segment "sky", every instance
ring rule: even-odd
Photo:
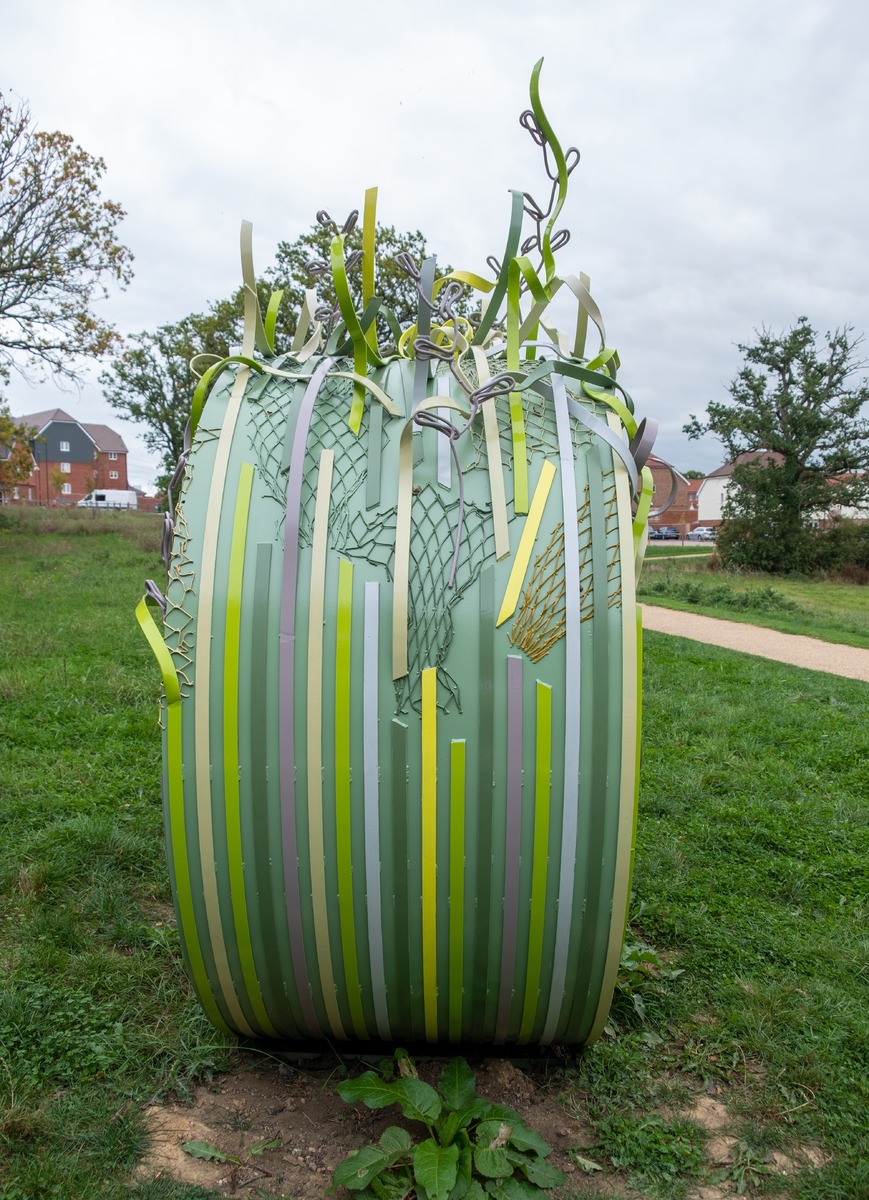
[[[256,272],[270,267],[277,244],[306,232],[322,207],[341,220],[377,185],[378,218],[400,230],[420,229],[441,261],[484,274],[487,255],[502,256],[513,187],[545,200],[547,189],[539,151],[519,125],[533,65],[542,55],[541,98],[556,135],[582,154],[559,223],[573,234],[557,260],[561,272],[588,274],[638,414],[660,421],[656,452],[680,469],[712,470],[725,459],[716,439],[690,442],[681,427],[712,400],[723,400],[756,329],[783,331],[804,314],[821,333],[847,324],[869,333],[869,7],[852,0],[733,0],[717,5],[686,0],[550,0],[545,6],[485,0],[444,7],[386,0],[318,6],[268,0],[245,6],[224,0],[49,0],[14,6],[6,0],[0,43],[0,89],[28,101],[37,127],[69,133],[85,150],[106,160],[103,194],[126,208],[120,236],[135,256],[133,281],[98,310],[125,335],[177,320],[231,294],[240,282],[238,242],[241,220],[253,221]],[[144,449],[138,429],[105,404],[93,366],[78,392],[14,380],[7,394],[16,415],[60,405],[83,420],[113,425],[128,443],[130,482],[148,486],[158,470],[157,456]]]

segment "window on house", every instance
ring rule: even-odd
[[[108,456],[110,461],[116,461],[118,457],[117,452],[109,452]]]
[[[12,488],[12,495],[14,500],[19,500],[19,490],[17,486]]]
[[[60,468],[61,472],[66,473],[71,473],[71,464],[65,461],[60,463]]]
[[[70,495],[72,492],[71,483],[64,483],[62,486],[62,495]]]
[[[65,441],[61,440],[59,445],[61,453],[66,453],[70,452],[70,445],[69,441]]]
[[[110,471],[109,476],[110,480],[118,480],[118,471]]]

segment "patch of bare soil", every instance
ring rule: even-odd
[[[151,1136],[150,1150],[136,1172],[141,1181],[163,1176],[207,1188],[227,1197],[258,1197],[320,1200],[327,1194],[333,1171],[351,1152],[377,1140],[388,1125],[404,1125],[417,1137],[420,1130],[405,1122],[397,1108],[373,1111],[360,1104],[347,1106],[335,1091],[341,1077],[332,1059],[246,1060],[238,1069],[196,1089],[191,1102],[150,1106],[144,1113]],[[587,1197],[629,1196],[643,1200],[644,1193],[630,1188],[622,1175],[583,1168],[596,1135],[558,1102],[558,1085],[548,1082],[543,1066],[523,1063],[523,1069],[505,1059],[471,1060],[480,1096],[512,1106],[553,1147],[550,1161],[567,1175],[565,1186],[549,1194],[553,1200],[578,1194]],[[730,1113],[721,1099],[699,1092],[678,1115],[692,1119],[707,1132],[708,1176],[689,1191],[690,1200],[725,1200],[736,1193],[735,1167],[739,1157],[739,1143],[732,1131]],[[764,1165],[764,1174],[786,1176],[805,1166],[821,1166],[827,1160],[812,1147],[800,1147],[788,1157],[774,1150]],[[237,1161],[212,1161],[191,1155],[183,1146],[203,1142]],[[447,1060],[416,1059],[420,1076],[435,1085]],[[258,1146],[274,1142],[273,1147],[254,1154]],[[716,1174],[727,1177],[713,1183]]]
[[[340,1077],[334,1068],[307,1067],[304,1063],[279,1064],[269,1060],[247,1065],[196,1090],[191,1104],[177,1103],[150,1106],[144,1113],[151,1135],[151,1148],[136,1172],[142,1180],[162,1175],[210,1189],[229,1197],[266,1195],[304,1200],[322,1200],[330,1185],[332,1173],[350,1152],[377,1140],[388,1125],[406,1125],[397,1108],[373,1111],[360,1104],[351,1106],[340,1099],[335,1089]],[[470,1061],[477,1078],[477,1095],[511,1105],[553,1148],[551,1160],[578,1188],[580,1181],[589,1194],[605,1196],[613,1192],[612,1179],[586,1179],[566,1154],[570,1149],[582,1151],[595,1140],[589,1130],[564,1110],[555,1092],[506,1060]],[[182,1148],[185,1144],[203,1142],[241,1161],[236,1163],[211,1161],[193,1156]],[[420,1076],[435,1084],[447,1060],[416,1060]],[[249,1148],[277,1138],[277,1146],[251,1157]]]

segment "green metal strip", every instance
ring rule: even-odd
[[[463,963],[465,851],[465,797],[466,743],[464,739],[453,739],[451,743],[450,774],[450,868],[449,913],[449,1040],[454,1043],[461,1041],[462,1029]]]
[[[544,59],[540,58],[533,68],[530,84],[530,96],[533,113],[554,157],[557,173],[558,188],[556,202],[544,232],[542,250],[547,283],[553,278],[555,267],[554,256],[551,246],[552,231],[566,199],[568,187],[568,173],[564,153],[541,104],[539,90],[539,79]]]
[[[219,803],[212,777],[211,732],[211,659],[215,640],[214,603],[217,551],[230,452],[249,372],[242,369],[234,381],[216,450],[210,483],[205,525],[202,536],[197,613],[197,634],[194,656],[195,687],[194,694],[195,790],[203,893],[209,936],[219,988],[236,1030],[247,1036],[255,1036],[254,1031],[241,1007],[229,961],[218,892],[213,803]],[[252,330],[246,325],[245,341],[252,341]]]
[[[423,992],[426,1039],[436,1042],[438,1031],[437,1002],[437,913],[436,890],[437,868],[437,668],[427,668],[422,671],[421,760],[422,767],[421,826],[422,906],[422,932]]]
[[[254,468],[249,463],[242,463],[239,472],[227,578],[227,594],[224,631],[223,710],[224,801],[227,835],[227,852],[233,925],[244,985],[250,1005],[261,1030],[271,1037],[277,1037],[277,1032],[264,1006],[253,955],[245,889],[241,827],[239,775],[239,662],[243,579],[247,532]]]
[[[495,557],[499,560],[508,555],[510,550],[507,512],[496,403],[493,397],[483,403],[482,408],[492,511],[493,526],[495,541]],[[477,372],[478,386],[482,385],[492,377],[487,357],[480,347],[472,346],[472,352]]]
[[[509,397],[512,442],[514,497],[514,513],[519,514],[528,513],[528,471],[527,448],[521,392],[513,391]],[[518,371],[520,364],[520,350],[518,337],[520,321],[519,303],[520,299],[520,271],[514,259],[509,266],[506,331],[507,338],[506,359],[508,371]]]
[[[524,214],[524,194],[517,190],[512,190],[511,214],[507,241],[499,275],[473,340],[475,345],[482,345],[494,322],[507,291],[510,265],[516,255],[519,248]]]
[[[609,937],[598,1006],[587,1037],[588,1042],[594,1042],[602,1033],[609,1010],[616,979],[628,916],[628,905],[633,865],[633,853],[636,822],[637,774],[637,745],[640,722],[639,636],[632,548],[630,493],[626,473],[620,463],[615,463],[619,523],[622,659],[621,762],[617,843],[613,879]]]
[[[552,762],[552,688],[537,680],[537,710],[533,855],[528,959],[523,1010],[518,1039],[519,1043],[527,1043],[531,1036],[537,1015],[546,917],[546,898]]]
[[[230,1030],[215,1001],[204,962],[194,912],[186,838],[183,784],[181,695],[177,675],[171,655],[143,597],[136,609],[137,619],[157,659],[162,678],[166,704],[167,742],[168,828],[179,921],[179,933],[189,966],[193,985],[204,1009],[214,1025],[227,1034]]]
[[[353,587],[353,564],[342,557],[339,561],[339,573],[336,618],[335,713],[335,774],[336,846],[341,939],[346,991],[354,1033],[358,1038],[369,1037],[362,1006],[354,914],[352,846],[351,837],[351,654]]]
[[[378,506],[380,502],[381,490],[382,432],[383,424],[383,408],[379,405],[372,405],[369,410],[366,486],[366,508],[370,509]]]
[[[588,454],[588,479],[590,508],[593,587],[592,652],[594,701],[592,715],[592,746],[591,763],[585,766],[591,773],[590,811],[587,815],[586,867],[584,892],[585,910],[578,950],[578,964],[562,1015],[559,1036],[574,1042],[577,1027],[586,1023],[586,1013],[591,1002],[596,1006],[600,991],[600,971],[595,969],[598,945],[608,928],[611,897],[602,897],[607,812],[609,752],[611,743],[610,696],[613,681],[610,676],[611,650],[610,644],[605,517],[600,449],[595,445]]]
[[[494,709],[495,685],[495,576],[493,567],[486,567],[480,576],[479,720],[478,750],[479,774],[477,793],[479,838],[476,871],[476,944],[480,949],[474,961],[473,987],[472,992],[473,1040],[483,1041],[488,990],[488,948],[489,943],[492,866],[492,832],[493,810],[495,724]]]
[[[323,642],[327,540],[334,452],[331,448],[324,448],[320,455],[313,530],[309,606],[307,681],[307,779],[309,830],[309,851],[312,885],[312,900],[318,967],[325,1007],[333,1034],[344,1041],[346,1037],[338,1008],[330,945],[323,823],[322,702]]]

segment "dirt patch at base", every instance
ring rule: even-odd
[[[341,1076],[334,1059],[296,1060],[245,1059],[236,1070],[196,1089],[190,1102],[149,1106],[144,1114],[151,1137],[150,1150],[136,1171],[140,1181],[162,1176],[215,1191],[226,1197],[246,1196],[291,1197],[295,1200],[319,1200],[327,1194],[334,1171],[350,1152],[377,1141],[388,1125],[406,1126],[416,1138],[421,1130],[404,1121],[396,1107],[376,1111],[343,1102],[335,1090]],[[509,1105],[553,1147],[550,1162],[568,1176],[562,1188],[544,1194],[555,1200],[580,1194],[585,1197],[630,1196],[643,1200],[645,1193],[630,1187],[623,1174],[606,1167],[594,1152],[595,1132],[560,1103],[558,1077],[553,1081],[543,1064],[471,1058],[479,1096]],[[726,1103],[699,1091],[685,1107],[666,1116],[693,1119],[706,1133],[707,1176],[688,1187],[689,1200],[724,1200],[737,1190],[733,1167],[740,1153]],[[790,1157],[773,1150],[761,1168],[768,1176],[789,1176],[802,1167],[822,1167],[827,1157],[808,1147],[799,1147]],[[416,1059],[421,1078],[436,1085],[447,1059]],[[183,1149],[192,1142],[212,1147],[227,1157],[224,1161],[207,1160]],[[589,1157],[596,1157],[602,1169],[595,1170]],[[361,1074],[362,1066],[354,1065],[352,1075]]]
[[[136,1172],[141,1180],[163,1175],[229,1195],[256,1195],[257,1186],[270,1196],[291,1196],[296,1200],[323,1200],[335,1169],[351,1151],[376,1141],[389,1125],[405,1125],[397,1108],[373,1111],[360,1104],[348,1106],[335,1092],[341,1076],[334,1070],[270,1062],[246,1065],[195,1090],[191,1104],[176,1103],[150,1106],[144,1113],[151,1136],[151,1148]],[[566,1154],[573,1149],[584,1150],[595,1141],[590,1129],[567,1113],[543,1078],[536,1079],[506,1060],[473,1061],[479,1096],[513,1106],[529,1127],[540,1133],[554,1150],[549,1160],[575,1183],[582,1174]],[[192,1156],[182,1146],[198,1142],[210,1145],[240,1162],[216,1162]],[[420,1076],[435,1084],[447,1060],[416,1061]],[[613,1190],[613,1179],[581,1180],[586,1191],[604,1197]],[[278,1145],[251,1156],[251,1147],[277,1139]]]

